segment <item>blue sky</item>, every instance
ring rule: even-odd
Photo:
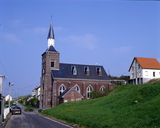
[[[41,71],[41,55],[47,47],[47,37],[49,26],[51,22],[51,15],[52,19],[55,33],[55,47],[60,53],[60,61],[68,63],[93,64],[98,64],[103,65],[106,71],[113,75],[119,76],[120,75],[127,75],[130,64],[134,56],[152,57],[160,59],[159,49],[160,51],[160,2],[156,1],[136,1],[106,0],[43,0],[1,0],[0,3],[0,74],[4,74],[6,78],[4,86],[4,93],[8,93],[8,87],[7,83],[10,81],[14,83],[14,87],[12,89],[14,96],[29,94],[33,88],[39,84]]]

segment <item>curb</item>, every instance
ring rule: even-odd
[[[69,128],[78,128],[76,126],[68,123],[61,120],[57,119],[56,118],[45,115],[42,114],[38,112],[34,112],[37,114],[42,117],[52,121],[60,124],[68,127]]]
[[[65,122],[58,120],[45,116],[41,115],[43,117],[47,119],[57,123],[65,126],[69,128],[74,128],[74,127],[70,125]]]

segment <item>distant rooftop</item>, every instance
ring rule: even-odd
[[[155,58],[148,58],[140,57],[136,57],[132,60],[134,61],[134,60],[138,61],[136,62],[139,63],[142,69],[159,69],[160,71],[160,65],[159,61]],[[132,63],[133,63],[133,62],[132,61]]]

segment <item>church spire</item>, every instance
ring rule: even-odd
[[[48,39],[51,39],[49,38],[54,39],[54,33],[53,29],[52,24],[50,24],[48,36]]]
[[[54,31],[51,23],[50,25],[48,35],[47,40],[48,38],[48,48],[51,46],[55,47],[55,42],[54,35]]]

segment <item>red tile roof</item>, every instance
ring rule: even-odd
[[[136,58],[132,59],[137,61],[137,63],[139,63],[142,69],[160,69],[160,64],[156,58],[148,58],[138,57],[134,57]]]

